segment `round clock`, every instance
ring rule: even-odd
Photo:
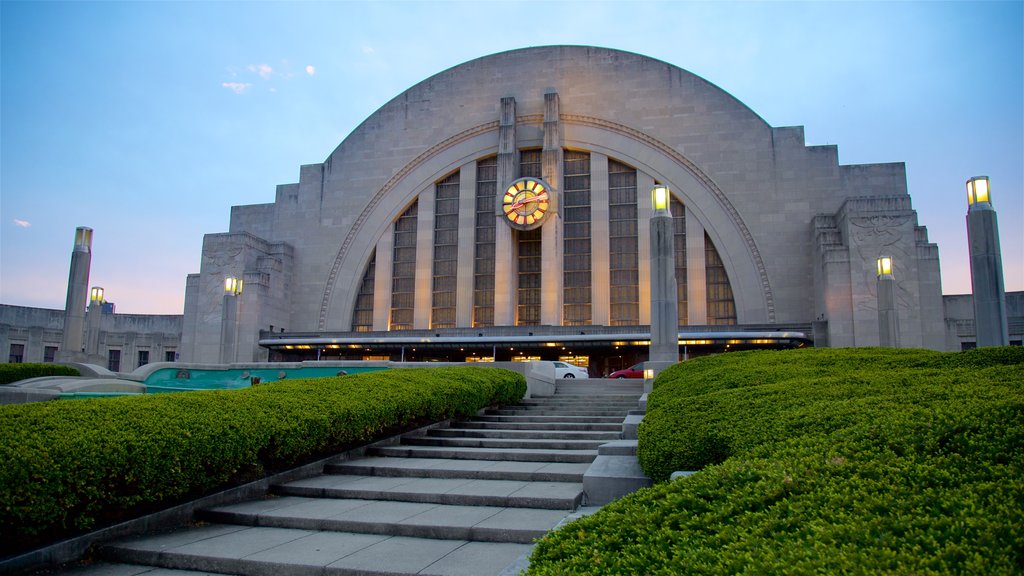
[[[517,179],[508,186],[501,198],[501,208],[507,223],[517,229],[524,230],[531,230],[542,225],[552,203],[552,192],[547,184],[539,179],[530,177]]]

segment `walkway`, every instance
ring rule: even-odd
[[[643,387],[640,381],[579,380],[559,385],[554,396],[521,401],[519,405],[487,411],[481,415],[417,437],[404,437],[399,445],[372,449],[366,458],[329,463],[321,475],[276,486],[263,499],[199,511],[196,525],[188,529],[116,542],[99,550],[106,563],[68,571],[77,576],[182,575],[204,573],[282,576],[317,574],[415,574],[480,576],[516,573],[524,565],[534,539],[548,532],[585,503],[582,478],[599,445],[620,438],[623,416],[636,406]]]

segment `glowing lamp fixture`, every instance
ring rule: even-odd
[[[652,189],[652,208],[655,212],[660,211],[668,211],[670,199],[670,191],[668,187],[664,186],[657,186]]]
[[[101,287],[92,287],[90,291],[90,302],[97,304],[102,304],[104,301],[104,289]]]
[[[968,180],[966,184],[967,188],[968,200],[969,205],[973,205],[976,203],[990,203],[990,184],[988,176],[977,176]]]
[[[655,373],[654,369],[649,368],[645,368],[643,371],[644,379],[653,379],[655,375]]]
[[[242,279],[237,278],[233,277],[227,277],[225,280],[225,293],[237,296],[241,294],[243,290],[243,283]]]
[[[892,257],[888,256],[882,256],[877,259],[877,274],[879,277],[892,274]]]

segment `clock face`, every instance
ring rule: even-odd
[[[543,223],[551,205],[551,191],[546,183],[536,178],[522,178],[513,182],[506,190],[501,199],[501,209],[508,223],[515,228],[522,230],[528,230],[539,227]]]

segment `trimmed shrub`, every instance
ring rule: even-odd
[[[388,370],[341,377],[287,380],[243,390],[209,391],[0,406],[0,526],[0,544],[5,555],[90,530],[256,478],[268,472],[298,465],[394,432],[445,419],[467,417],[483,407],[516,402],[526,393],[525,379],[515,372],[491,368],[462,367]]]
[[[1024,571],[1024,390],[1024,348],[1000,348],[951,354],[916,350],[860,349],[733,353],[681,363],[660,374],[639,431],[639,459],[647,474],[661,483],[621,499],[592,516],[570,524],[539,542],[531,559],[530,574],[763,574],[768,573],[1015,574]],[[663,482],[673,470],[701,470],[676,482]]]
[[[80,372],[76,368],[60,365],[48,363],[5,363],[0,365],[0,385],[15,382],[26,379],[47,376],[79,376]]]

